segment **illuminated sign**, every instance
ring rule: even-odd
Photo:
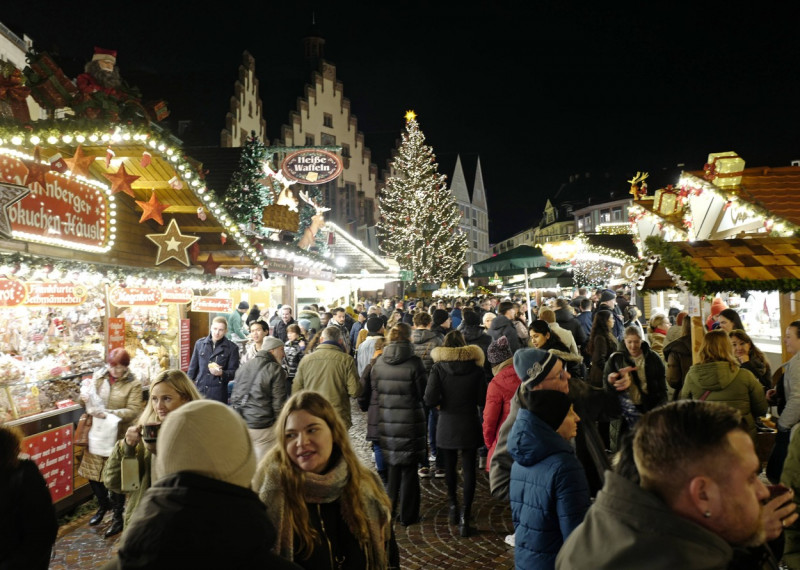
[[[315,185],[327,183],[337,178],[343,170],[342,160],[335,154],[328,151],[312,149],[306,149],[291,153],[285,158],[281,166],[283,172],[286,177],[294,182],[309,185]]]
[[[541,249],[544,256],[549,260],[556,262],[560,262],[571,261],[577,254],[581,243],[576,240],[564,240],[566,241],[548,242],[542,245]]]

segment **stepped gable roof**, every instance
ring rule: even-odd
[[[744,168],[741,184],[730,188],[740,199],[763,207],[774,215],[794,224],[800,225],[800,178],[800,166],[789,166],[785,167],[760,167]],[[699,171],[692,171],[688,173],[702,179],[705,172]]]

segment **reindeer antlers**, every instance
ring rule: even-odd
[[[298,192],[299,197],[314,208],[317,215],[330,210],[330,208],[320,206],[313,200],[309,197],[308,192],[302,190]]]
[[[645,180],[649,177],[649,173],[645,172],[641,172],[637,171],[637,172],[633,179],[626,181],[628,182],[632,185],[635,185]]]

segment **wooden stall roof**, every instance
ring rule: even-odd
[[[690,265],[665,264],[664,255],[651,257],[651,273],[642,279],[641,289],[660,289],[677,287],[674,279],[671,283],[665,277],[667,272],[686,280],[685,284],[689,290],[698,293],[750,290],[778,290],[784,292],[800,290],[800,237],[764,237],[686,242],[672,242],[664,245],[679,252],[682,262],[690,261]],[[701,273],[687,271],[689,266]]]

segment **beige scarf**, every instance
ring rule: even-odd
[[[280,476],[277,464],[269,464],[265,461],[260,464],[254,479],[254,488],[267,507],[267,514],[277,529],[278,537],[276,549],[278,555],[289,560],[294,560],[294,538],[291,526],[285,516],[286,502],[280,482]],[[388,567],[387,549],[391,534],[390,513],[383,508],[377,498],[365,489],[361,489],[360,496],[361,504],[367,519],[370,537],[368,543],[362,542],[361,546],[367,557],[367,569],[383,570]],[[340,459],[337,465],[327,473],[321,475],[309,472],[305,473],[305,490],[304,497],[307,503],[329,503],[339,500],[350,477],[346,462]],[[342,517],[353,534],[357,536],[354,517],[346,502],[341,502]]]

